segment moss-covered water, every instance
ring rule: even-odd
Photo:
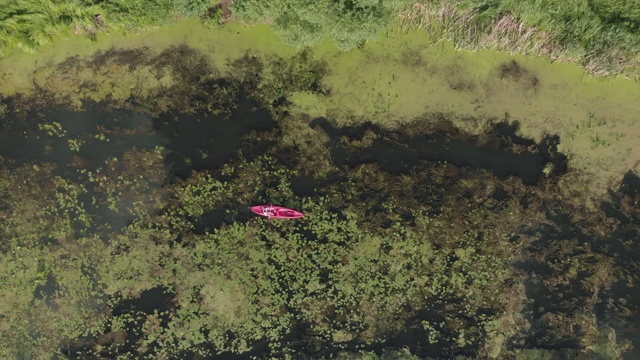
[[[633,342],[640,296],[624,286],[637,286],[638,179],[630,170],[634,162],[632,100],[637,84],[624,80],[597,81],[583,76],[576,67],[501,54],[457,52],[446,44],[426,48],[418,34],[390,35],[359,50],[341,54],[329,43],[300,53],[284,48],[266,26],[247,28],[232,24],[214,31],[186,21],[144,35],[100,37],[96,43],[59,42],[38,56],[23,55],[3,60],[3,110],[0,152],[0,204],[3,286],[10,290],[0,300],[3,357],[45,357],[54,352],[66,357],[187,358],[223,353],[231,358],[320,356],[373,357],[389,354],[437,358],[577,356],[614,358]],[[271,202],[297,208],[308,214],[303,221],[267,223],[249,214],[248,205]],[[597,199],[593,185],[616,182],[601,209],[585,207],[583,199]],[[609,168],[595,173],[591,167],[593,158],[606,160]],[[632,151],[617,154],[628,143]]]

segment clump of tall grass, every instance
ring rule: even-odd
[[[557,60],[580,62],[591,74],[600,75],[626,73],[637,73],[640,69],[640,0],[632,0],[638,7],[630,6],[628,2],[595,0],[578,0],[567,2],[544,0],[498,0],[489,2],[482,0],[435,1],[419,0],[399,14],[401,32],[413,29],[424,29],[433,41],[444,39],[453,41],[457,47],[469,49],[494,49],[516,53],[545,56]]]
[[[452,3],[435,4],[431,3],[415,3],[411,8],[404,11],[399,14],[400,23],[398,31],[405,32],[416,29],[424,30],[432,42],[443,40],[452,41],[456,47],[474,50],[491,49],[516,53],[547,56],[556,59],[560,58],[560,46],[552,40],[548,34],[533,27],[526,27],[523,23],[518,21],[513,14],[508,13],[491,22],[488,26],[482,26],[479,21],[479,13],[473,9],[459,9]]]
[[[395,14],[408,0],[337,0],[333,1],[303,0],[235,0],[233,4],[234,13],[240,20],[248,22],[265,22],[273,25],[275,31],[284,42],[294,47],[301,48],[314,45],[328,37],[334,40],[339,49],[344,51],[360,46],[368,41],[373,40],[389,26],[393,20]]]
[[[83,35],[93,39],[97,32],[109,29],[117,29],[127,31],[136,31],[152,26],[165,24],[182,17],[202,17],[206,15],[206,11],[213,3],[209,0],[110,0],[98,1],[76,0],[0,0],[0,58],[16,51],[34,52],[41,46],[50,42],[55,38],[64,38],[72,36]]]
[[[49,42],[53,36],[69,36],[75,28],[90,24],[97,10],[95,6],[79,7],[72,3],[55,3],[51,1],[44,1],[40,3],[33,1],[17,0],[19,1],[5,2],[0,7],[0,55],[5,55],[19,49],[23,51],[32,52],[40,46]]]

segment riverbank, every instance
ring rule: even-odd
[[[267,3],[253,0],[224,0],[217,3],[199,0],[178,2],[138,0],[129,3],[109,2],[88,5],[76,0],[62,4],[50,2],[43,3],[26,0],[10,4],[0,17],[0,58],[16,52],[33,53],[56,38],[81,37],[93,42],[102,33],[139,33],[167,25],[184,18],[198,19],[208,26],[219,26],[229,21],[272,24],[279,37],[291,46],[314,46],[326,36],[334,40],[342,50],[348,50],[374,40],[387,30],[396,26],[402,31],[420,30],[432,45],[442,40],[451,41],[458,49],[475,50],[497,50],[517,54],[544,56],[556,61],[578,63],[594,76],[619,75],[631,78],[638,78],[640,65],[640,30],[636,25],[640,19],[636,6],[622,2],[591,1],[581,0],[569,4],[559,3],[545,3],[529,0],[518,3],[502,0],[489,3],[478,0],[467,1],[397,0],[374,4],[361,0],[346,2],[319,3],[278,0]]]

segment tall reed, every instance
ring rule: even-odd
[[[408,31],[414,29],[424,29],[432,41],[451,40],[458,47],[472,50],[489,49],[549,57],[555,60],[578,62],[594,75],[620,74],[631,76],[640,74],[640,10],[635,11],[626,2],[614,1],[598,8],[602,1],[577,0],[562,2],[542,0],[501,0],[488,2],[483,0],[433,1],[421,0],[415,2],[399,13],[399,31]],[[637,4],[640,9],[640,0],[633,0]]]

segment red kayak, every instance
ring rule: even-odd
[[[251,211],[259,215],[264,216],[270,219],[272,218],[279,219],[290,219],[303,218],[304,214],[295,210],[284,207],[269,205],[259,205],[251,207]]]

